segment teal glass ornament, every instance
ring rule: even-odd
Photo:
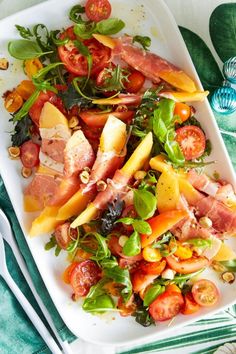
[[[236,57],[232,57],[225,62],[223,66],[223,73],[226,79],[233,84],[236,84]]]
[[[218,113],[222,114],[227,115],[234,113],[236,110],[236,90],[230,86],[230,84],[226,81],[225,81],[222,86],[215,90],[210,100],[211,105],[213,109],[214,110]]]

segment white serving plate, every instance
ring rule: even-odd
[[[172,324],[168,327],[168,322],[145,328],[136,323],[133,317],[125,318],[116,313],[98,317],[83,312],[79,303],[75,303],[70,299],[71,293],[71,288],[62,282],[61,275],[67,264],[65,253],[56,258],[52,251],[44,252],[44,246],[48,239],[48,235],[31,239],[27,236],[27,231],[31,222],[35,215],[27,214],[23,211],[22,202],[22,191],[27,181],[23,180],[20,173],[20,163],[9,159],[7,149],[10,144],[10,137],[9,133],[13,128],[8,121],[9,115],[5,110],[1,99],[0,106],[1,119],[0,124],[0,171],[28,244],[45,284],[58,311],[69,329],[76,335],[85,340],[102,344],[115,344],[122,345],[157,339],[158,337],[176,329],[229,306],[235,302],[236,284],[230,285],[225,285],[218,281],[216,276],[210,273],[203,275],[217,283],[222,295],[217,307],[201,310],[198,315],[186,316],[180,315],[176,317]],[[152,40],[152,51],[164,57],[186,71],[195,81],[200,89],[202,89],[200,82],[174,19],[163,1],[149,0],[111,0],[113,11],[112,15],[123,19],[126,23],[125,33],[151,36]],[[8,17],[0,22],[0,57],[8,57],[11,63],[10,68],[0,74],[0,95],[16,86],[24,77],[21,62],[12,59],[7,52],[7,44],[10,39],[19,38],[14,25],[19,24],[27,27],[39,23],[44,23],[51,29],[57,29],[69,24],[67,17],[68,11],[73,5],[77,4],[79,0],[71,0],[63,1],[51,0]],[[236,179],[228,156],[213,115],[206,99],[203,103],[194,104],[197,110],[197,116],[213,146],[213,151],[211,155],[211,160],[217,160],[216,164],[208,169],[209,174],[216,170],[220,172],[221,177],[226,179],[236,186]],[[236,242],[233,246],[236,250]]]

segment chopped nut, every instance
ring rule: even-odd
[[[234,282],[235,278],[235,277],[234,273],[229,271],[225,271],[225,272],[221,274],[221,276],[224,282],[226,282],[230,284],[232,284]]]
[[[12,146],[8,148],[8,150],[9,156],[13,159],[15,159],[19,157],[20,155],[20,148],[16,146]]]
[[[226,269],[222,264],[217,261],[212,261],[211,267],[217,272],[224,272]]]
[[[0,58],[0,70],[7,70],[9,66],[9,63],[7,59],[5,58]]]
[[[138,171],[134,174],[134,178],[137,180],[141,180],[146,176],[146,172],[144,171],[140,171],[142,170]]]
[[[86,166],[86,167],[83,168],[83,171],[87,171],[89,174],[91,171],[91,169],[90,168]]]
[[[24,167],[22,167],[21,173],[24,178],[29,178],[30,177],[32,173],[32,169]]]
[[[74,131],[81,130],[81,126],[78,125],[74,127],[73,130]]]
[[[87,184],[89,182],[90,174],[86,171],[82,171],[80,174],[80,179],[82,183]]]
[[[107,186],[106,182],[105,182],[101,180],[102,181],[98,181],[96,185],[97,187],[97,191],[100,192],[105,191],[107,187]]]
[[[120,235],[118,242],[121,247],[125,247],[124,246],[128,239],[128,237],[124,235],[122,235],[121,237]]]
[[[74,129],[77,125],[78,127],[79,121],[78,117],[74,116],[71,118],[70,117],[68,124],[69,128]]]
[[[205,216],[203,218],[202,216],[199,220],[200,225],[204,228],[211,228],[212,226],[212,220],[209,218]]]

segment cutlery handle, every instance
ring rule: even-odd
[[[28,301],[24,295],[18,287],[8,272],[6,272],[4,278],[7,284],[19,302],[31,321],[52,352],[54,354],[62,354],[62,353],[58,346],[51,335],[38,315],[34,309]]]

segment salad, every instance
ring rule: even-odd
[[[210,160],[211,145],[195,115],[194,102],[203,100],[209,92],[197,90],[195,82],[182,70],[150,50],[151,40],[148,36],[120,34],[126,24],[120,19],[111,17],[112,8],[108,0],[87,0],[84,5],[76,5],[69,11],[70,27],[50,31],[44,24],[38,24],[31,28],[15,25],[22,39],[10,41],[8,47],[11,56],[23,61],[23,69],[27,77],[16,87],[4,94],[4,103],[14,127],[8,154],[14,159],[19,158],[22,165],[22,177],[30,179],[24,191],[24,208],[26,212],[40,212],[31,225],[30,235],[51,234],[45,249],[66,255],[68,262],[67,268],[62,270],[64,282],[68,284],[74,302],[82,298],[84,311],[95,315],[116,310],[123,316],[134,316],[136,321],[144,326],[172,319],[179,314],[188,315],[196,313],[203,307],[214,306],[220,299],[218,287],[201,273],[207,268],[217,271],[224,282],[231,283],[235,280],[236,254],[224,241],[236,234],[236,196],[232,185],[221,179],[219,175],[209,176],[204,172],[205,166],[215,162]],[[4,58],[0,69],[7,70],[8,62]]]

